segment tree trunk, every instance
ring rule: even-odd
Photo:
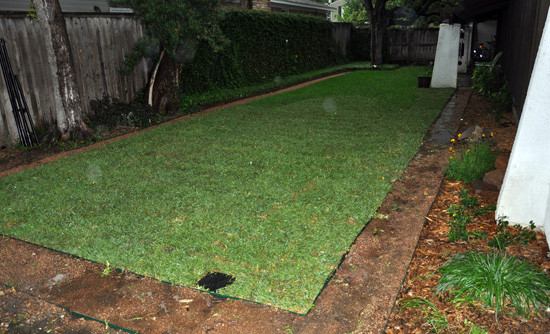
[[[383,49],[384,33],[388,26],[386,23],[391,21],[387,17],[392,14],[385,9],[387,0],[362,0],[362,3],[366,11],[371,28],[370,53],[371,63],[374,65],[383,65]]]
[[[58,113],[57,126],[62,136],[62,140],[76,139],[80,140],[89,138],[91,134],[91,130],[83,123],[81,100],[78,88],[74,64],[65,21],[58,0],[34,0],[36,10],[39,22],[43,30],[50,36],[53,53],[51,60],[56,71],[58,85],[53,85],[58,87],[63,112]],[[64,119],[60,119],[60,115],[64,115]]]
[[[371,63],[374,65],[380,65],[384,64],[383,53],[384,36],[386,28],[382,27],[378,24],[374,25],[371,25],[371,48],[370,52],[371,58]]]

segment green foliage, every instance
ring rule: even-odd
[[[29,9],[27,13],[27,17],[34,23],[35,22],[39,22],[39,18],[38,18],[35,5],[33,1],[34,0],[29,0]]]
[[[495,208],[491,207],[480,207],[480,200],[475,196],[469,196],[467,188],[462,188],[460,194],[460,200],[458,205],[451,204],[447,210],[451,220],[449,221],[450,231],[448,232],[449,240],[453,242],[460,240],[467,241],[471,238],[480,239],[485,238],[487,234],[486,232],[472,231],[468,231],[466,225],[472,222],[471,218]]]
[[[485,96],[490,96],[493,94],[498,92],[505,83],[502,68],[498,65],[498,61],[503,53],[498,53],[495,57],[492,62],[488,63],[482,63],[477,66],[474,70],[472,77],[472,89],[479,94]]]
[[[459,195],[461,199],[458,203],[463,207],[467,209],[473,209],[478,206],[481,204],[479,200],[480,199],[475,196],[470,196],[468,193],[468,189],[466,188],[462,188]]]
[[[104,96],[101,100],[92,100],[90,103],[92,113],[88,115],[85,115],[85,123],[93,128],[97,128],[99,126],[105,126],[109,129],[112,129],[118,126],[130,126],[145,127],[158,122],[158,114],[150,106],[134,101],[128,103],[116,98],[112,99],[108,96]]]
[[[534,312],[538,312],[544,309],[550,302],[550,280],[547,275],[530,264],[505,253],[497,252],[490,254],[475,252],[470,252],[457,255],[438,270],[442,274],[436,289],[438,295],[449,291],[453,302],[460,303],[466,302],[474,304],[478,301],[486,307],[494,308],[496,319],[509,303],[521,316],[528,316]]]
[[[491,151],[490,141],[484,140],[477,143],[470,143],[467,147],[463,147],[460,151],[458,157],[455,155],[451,156],[447,168],[444,173],[451,179],[462,181],[466,183],[470,183],[475,180],[481,179],[485,173],[493,169],[496,158],[496,154]]]
[[[180,80],[180,97],[212,90],[247,86],[252,84],[278,81],[285,77],[334,65],[341,60],[338,49],[332,37],[332,24],[325,19],[308,15],[297,15],[259,11],[228,10],[220,23],[221,29],[230,43],[218,53],[212,53],[209,45],[203,42],[196,45],[195,56],[181,67]]]
[[[415,298],[406,299],[399,302],[402,304],[402,308],[408,308],[419,309],[424,313],[423,319],[426,319],[426,322],[421,327],[428,326],[436,333],[439,333],[448,329],[449,325],[447,318],[445,313],[438,311],[436,307],[431,302],[424,298],[420,297],[413,297]]]
[[[498,231],[496,236],[488,242],[489,246],[503,250],[509,245],[518,244],[526,245],[530,242],[536,240],[536,233],[534,232],[535,224],[531,220],[529,228],[523,228],[521,225],[517,224],[512,229],[509,225],[509,222],[503,219],[499,219],[498,224]]]
[[[166,0],[110,0],[109,4],[125,6],[132,8],[136,18],[145,25],[148,38],[156,40],[168,53],[171,57],[178,61],[185,61],[189,56],[188,45],[194,45],[200,41],[208,43],[212,51],[218,51],[226,42],[218,23],[222,13],[220,8],[221,0],[180,0],[176,1]],[[135,58],[139,47],[135,47],[129,58]]]
[[[370,60],[370,38],[371,32],[370,28],[366,27],[352,27],[351,31],[350,42],[350,53],[349,58],[354,61],[366,61]]]
[[[475,69],[472,76],[472,87],[474,91],[483,96],[487,96],[495,105],[494,115],[498,118],[507,110],[512,106],[512,98],[511,98],[509,86],[504,77],[504,74],[498,62],[502,54],[500,51],[495,57],[492,62],[485,64],[480,64]]]
[[[453,242],[460,240],[467,241],[469,238],[469,234],[466,227],[467,224],[471,223],[471,216],[468,214],[463,206],[451,204],[447,210],[449,215],[451,219],[449,223],[450,227],[450,231],[448,232],[449,240]]]
[[[340,22],[347,22],[352,23],[356,27],[366,27],[368,24],[368,17],[365,8],[360,0],[347,0],[343,7],[343,11],[342,15],[339,19]]]
[[[129,75],[139,63],[143,57],[150,59],[156,63],[159,53],[159,42],[157,39],[146,36],[137,40],[133,46],[131,53],[126,55],[123,63],[120,68],[120,71],[122,74]]]

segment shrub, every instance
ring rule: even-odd
[[[490,142],[485,140],[478,143],[471,143],[466,147],[462,148],[458,156],[451,156],[449,163],[445,171],[445,175],[454,180],[459,180],[466,183],[470,183],[475,180],[482,178],[485,173],[493,169],[496,158],[496,154],[491,151]]]
[[[193,59],[183,64],[180,72],[180,92],[182,96],[199,93],[218,88],[232,88],[276,80],[282,77],[305,72],[333,65],[339,62],[342,58],[332,36],[332,23],[324,19],[312,16],[258,11],[228,10],[219,25],[230,44],[215,54],[207,43],[198,42]]]
[[[505,253],[496,252],[491,254],[472,252],[456,255],[440,269],[441,277],[436,287],[436,291],[439,295],[448,291],[454,302],[466,302],[471,303],[480,302],[486,307],[495,308],[495,316],[498,321],[498,315],[509,303],[521,316],[528,316],[534,312],[538,312],[544,309],[550,302],[550,280],[546,274],[533,266]]]
[[[502,53],[498,53],[492,62],[482,65],[476,67],[472,76],[472,89],[480,95],[489,97],[491,101],[495,104],[496,109],[493,112],[498,119],[504,112],[512,106],[512,99],[510,93],[509,87],[504,77],[504,73],[498,63]]]
[[[352,27],[351,31],[350,42],[350,59],[354,61],[370,61],[370,38],[371,32],[369,27]]]
[[[92,100],[90,103],[92,114],[85,115],[85,122],[94,129],[101,125],[106,126],[109,130],[121,125],[126,126],[144,127],[158,122],[158,115],[150,106],[134,101],[128,103],[116,98],[112,99],[108,96],[104,96],[102,99]]]

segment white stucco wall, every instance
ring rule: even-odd
[[[550,12],[549,12],[539,47],[519,125],[507,170],[497,204],[496,218],[505,217],[512,224],[528,225],[531,220],[538,226],[545,230],[547,239],[550,243],[550,107]]]
[[[449,25],[447,24],[441,24],[439,32],[434,66],[431,83],[431,88],[456,88],[457,84],[458,54],[460,32],[460,24]]]

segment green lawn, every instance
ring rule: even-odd
[[[358,71],[300,89],[158,128],[106,146],[0,179],[0,233],[12,236],[96,261],[175,283],[197,288],[197,281],[209,271],[220,271],[237,277],[233,284],[218,292],[222,294],[268,304],[299,313],[306,313],[357,235],[369,221],[398,177],[417,150],[427,129],[439,113],[453,90],[416,89],[416,78],[419,68],[404,68],[393,71]]]

